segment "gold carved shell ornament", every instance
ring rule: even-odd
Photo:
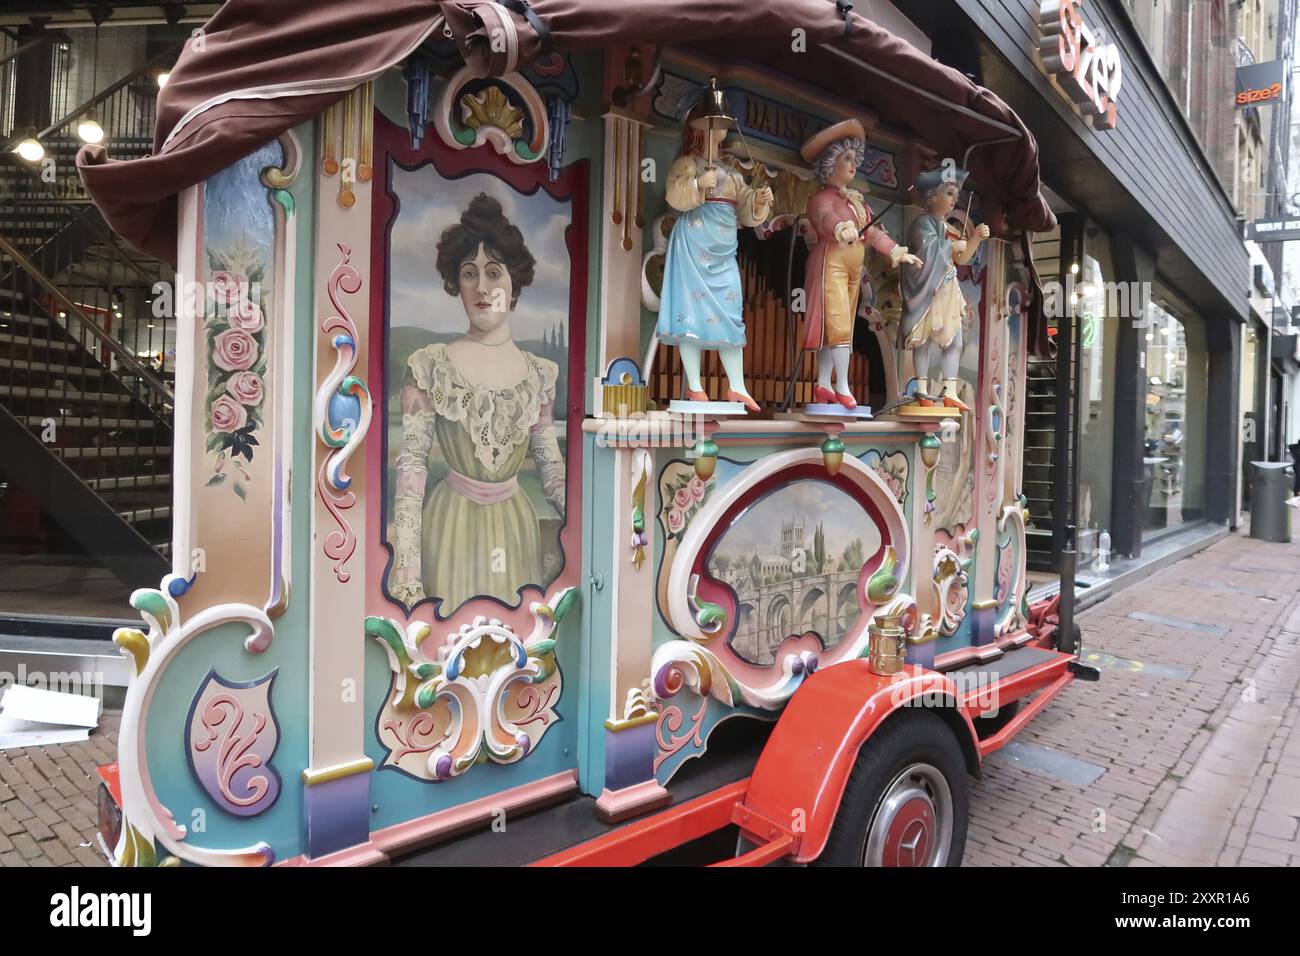
[[[484,127],[494,127],[500,129],[513,139],[521,137],[524,131],[524,114],[522,109],[510,103],[503,91],[498,86],[490,86],[478,93],[466,93],[459,99],[464,125],[471,129],[477,130]]]

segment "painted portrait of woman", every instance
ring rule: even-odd
[[[520,227],[508,218],[500,200],[480,191],[439,234],[421,287],[435,341],[409,351],[399,374],[400,439],[392,469],[393,517],[389,540],[395,552],[387,583],[390,595],[410,606],[426,598],[442,599],[441,613],[448,613],[474,596],[489,596],[514,604],[522,587],[547,584],[556,574],[555,538],[565,514],[565,463],[557,436],[555,407],[564,408],[559,339],[548,332],[539,343],[518,339],[539,265]]]

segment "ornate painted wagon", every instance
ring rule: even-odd
[[[161,100],[155,156],[118,165],[94,148],[80,158],[86,183],[121,234],[177,264],[177,430],[173,574],[132,598],[147,626],[115,636],[136,663],[103,812],[105,847],[117,864],[639,863],[710,834],[728,842],[728,861],[955,865],[965,844],[967,775],[1080,673],[1073,630],[1027,600],[1022,474],[1026,359],[1044,324],[1027,234],[1050,228],[1032,137],[1007,106],[876,23],[822,0],[402,2],[291,5],[271,22],[254,1],[233,0],[189,44]],[[875,229],[903,238],[920,215],[917,185],[927,170],[971,170],[945,225],[980,248],[949,263],[961,325],[947,405],[924,401],[898,323],[915,303],[890,242],[857,254],[845,371],[860,407],[819,404],[820,361],[804,348],[806,262],[818,255],[808,205],[820,186],[799,147],[846,116],[861,132],[841,195],[859,197],[844,249]],[[654,329],[700,221],[669,203],[668,180],[699,117],[726,121],[708,165],[758,196],[726,267],[755,414],[738,403],[678,404],[689,383]],[[706,351],[698,385],[721,391],[719,357]]]

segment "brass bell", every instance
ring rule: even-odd
[[[717,77],[711,77],[699,103],[694,110],[689,124],[692,128],[706,130],[716,129],[720,124],[737,124],[736,119],[730,115],[725,94],[719,87]]]

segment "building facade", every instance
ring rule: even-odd
[[[969,74],[1007,101],[1026,121],[1040,143],[1043,181],[1050,189],[1061,229],[1035,241],[1035,260],[1044,287],[1062,289],[1052,357],[1040,359],[1030,377],[1032,414],[1036,381],[1042,416],[1029,424],[1028,448],[1040,447],[1038,473],[1027,467],[1025,490],[1036,534],[1035,563],[1048,570],[1068,544],[1068,526],[1075,525],[1080,564],[1089,561],[1106,530],[1115,554],[1140,558],[1144,546],[1177,529],[1210,533],[1237,523],[1240,479],[1242,363],[1249,309],[1250,256],[1241,235],[1239,202],[1260,200],[1252,190],[1266,159],[1265,120],[1235,116],[1233,97],[1238,32],[1236,4],[1211,0],[1154,4],[1120,0],[1050,4],[1026,0],[955,0],[947,5],[901,0],[897,6],[931,37],[934,57]],[[1095,54],[1063,65],[1043,57],[1062,49]],[[1265,17],[1249,28],[1261,38],[1278,36]],[[1250,135],[1239,142],[1243,122]]]

